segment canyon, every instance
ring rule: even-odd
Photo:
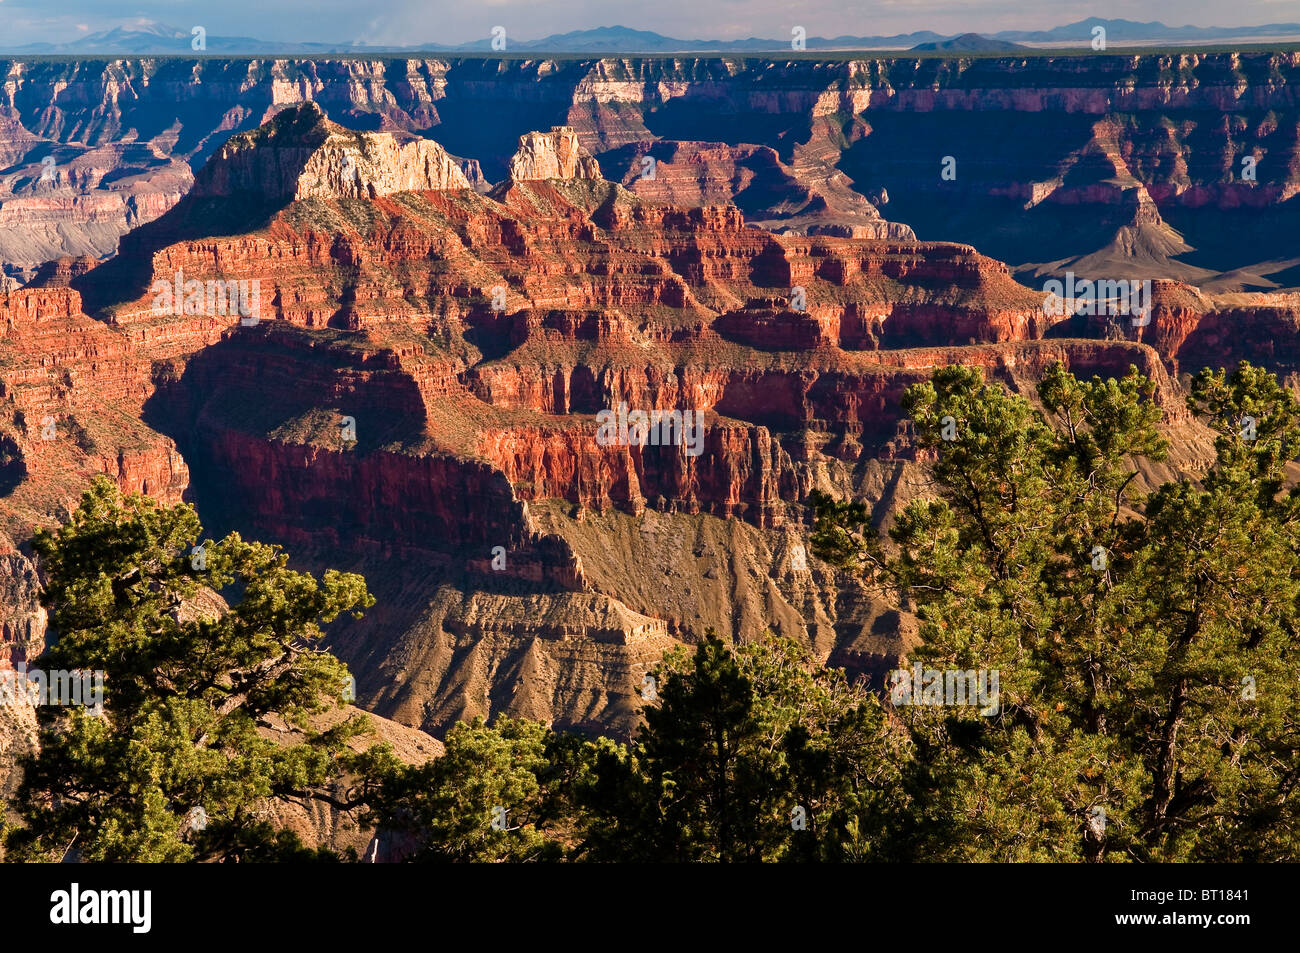
[[[715,631],[743,642],[770,628],[797,638],[821,660],[877,682],[916,642],[908,612],[804,551],[811,490],[867,499],[878,527],[927,487],[926,462],[899,407],[904,390],[950,362],[971,365],[1026,397],[1054,360],[1082,376],[1120,376],[1132,365],[1153,379],[1174,452],[1145,482],[1203,466],[1213,442],[1184,407],[1186,375],[1248,358],[1288,377],[1299,373],[1300,294],[1289,290],[1300,255],[1289,236],[1300,188],[1300,54],[1192,54],[896,60],[184,60],[4,63],[0,255],[11,278],[0,291],[0,658],[32,659],[46,636],[30,533],[65,516],[92,474],[107,473],[124,490],[196,504],[210,536],[231,530],[284,545],[303,568],[361,571],[378,601],[364,619],[332,626],[329,643],[358,676],[358,704],[402,727],[440,735],[458,719],[503,712],[626,738],[640,721],[642,679],[667,649]],[[1068,267],[1081,274],[1152,281],[1149,322],[1048,313],[1037,279]],[[698,456],[680,446],[598,441],[598,413],[617,407],[704,415]],[[257,282],[256,320],[189,291],[218,282]],[[1253,247],[1228,240],[1250,221],[1266,229]],[[184,302],[159,307],[157,284],[185,289]],[[1255,180],[1226,177],[1257,153]],[[48,153],[65,178],[42,182]],[[956,179],[941,178],[944,156],[955,158]]]
[[[1300,260],[1286,239],[1296,231],[1300,173],[1299,52],[1098,53],[1093,55],[931,56],[830,55],[817,59],[697,57],[499,58],[495,57],[123,58],[111,60],[0,60],[0,258],[9,274],[28,279],[42,263],[63,255],[105,257],[127,230],[156,218],[185,195],[195,174],[233,132],[250,130],[285,106],[315,100],[343,127],[441,143],[479,191],[507,179],[520,135],[570,126],[605,178],[676,206],[731,201],[755,224],[867,237],[961,241],[1007,263],[1025,280],[1067,267],[1104,276],[1122,263],[1141,268],[1144,277],[1176,279],[1218,291],[1271,291],[1296,285]]]

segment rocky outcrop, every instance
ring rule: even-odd
[[[681,207],[736,203],[748,220],[780,233],[894,240],[916,240],[911,227],[883,219],[876,206],[854,188],[850,179],[833,168],[838,151],[817,151],[810,145],[797,146],[794,166],[784,163],[774,148],[762,145],[703,142],[643,141],[608,154],[601,160],[614,167],[628,169],[620,181],[644,201]]]
[[[66,517],[92,475],[107,474],[125,491],[148,493],[166,502],[178,502],[188,483],[188,470],[174,443],[142,422],[144,401],[152,394],[151,360],[156,351],[140,348],[129,337],[83,315],[79,293],[68,288],[0,290],[0,662],[30,660],[42,652],[47,617],[39,601],[39,574],[30,550],[18,545],[36,528]]]
[[[8,664],[34,659],[43,649],[47,623],[47,615],[39,600],[41,588],[35,565],[31,559],[16,550],[0,553],[0,670]]]
[[[1144,324],[1130,319],[1097,314],[1062,322],[1059,329],[1068,333],[1081,333],[1098,338],[1138,340],[1150,345],[1159,355],[1170,375],[1193,374],[1203,368],[1230,368],[1243,360],[1268,368],[1283,376],[1300,371],[1300,293],[1207,293],[1173,280],[1154,280],[1151,288],[1149,321]]]
[[[324,197],[366,199],[406,191],[472,188],[458,161],[433,141],[416,140],[399,143],[391,134],[353,132],[329,121],[317,103],[309,102],[282,110],[273,120],[253,132],[234,136],[221,147],[197,177],[191,194],[198,198],[225,198],[251,193],[272,202]]]
[[[510,161],[508,172],[510,180],[517,182],[557,179],[601,179],[599,164],[580,144],[575,130],[568,126],[555,126],[548,133],[530,132],[520,136],[518,149]]]
[[[192,184],[193,176],[185,162],[137,142],[112,142],[91,146],[81,142],[63,148],[32,135],[17,122],[0,116],[0,149],[8,152],[6,175],[0,176],[0,259],[4,270],[28,279],[40,263],[67,256],[88,256],[96,260],[112,254],[122,233],[157,218],[179,201]]]
[[[752,227],[734,204],[655,204],[600,176],[572,129],[542,134],[521,151],[517,172],[486,195],[471,187],[435,188],[427,165],[413,188],[386,195],[378,190],[409,183],[408,145],[357,139],[309,107],[278,112],[257,132],[235,138],[214,157],[190,197],[123,240],[124,254],[90,271],[72,260],[43,270],[42,284],[0,293],[0,515],[14,538],[60,518],[93,472],[111,473],[122,487],[195,503],[209,528],[284,543],[305,566],[355,568],[369,576],[380,602],[365,620],[334,628],[330,643],[357,672],[364,704],[406,724],[439,732],[460,717],[506,711],[585,729],[628,734],[640,718],[640,679],[666,648],[712,628],[741,640],[772,626],[869,676],[903,652],[908,638],[903,618],[803,552],[800,502],[813,487],[869,493],[887,519],[924,466],[900,412],[904,390],[947,363],[968,363],[1024,393],[1055,359],[1080,373],[1117,376],[1134,364],[1156,379],[1168,426],[1187,425],[1178,390],[1153,346],[1046,316],[1040,294],[1016,282],[1005,265],[961,243],[796,235]],[[191,288],[257,281],[261,307],[254,324]],[[2,619],[12,644],[29,643],[40,622],[27,608]],[[627,410],[661,422],[645,441],[607,420]],[[371,162],[357,191],[330,170],[347,157]],[[29,564],[11,560],[9,590],[30,603]],[[1199,311],[1163,285],[1153,300],[1170,314]],[[195,307],[160,307],[158,284],[181,292]],[[1182,350],[1196,330],[1190,326],[1155,343]]]
[[[520,138],[544,123],[564,124],[617,181],[643,170],[628,149],[670,152],[681,143],[680,161],[665,153],[664,183],[680,206],[695,189],[703,205],[730,200],[768,227],[898,239],[908,227],[924,238],[965,241],[1031,274],[1073,262],[1107,273],[1121,251],[1148,260],[1150,275],[1231,290],[1269,290],[1286,269],[1274,256],[1240,254],[1263,233],[1261,248],[1284,242],[1297,226],[1289,200],[1300,191],[1300,166],[1291,161],[1300,121],[1295,93],[1300,63],[1292,51],[1066,54],[1024,57],[788,59],[677,56],[499,60],[478,58],[123,58],[107,61],[0,61],[0,154],[15,173],[0,182],[0,256],[24,278],[43,260],[70,254],[106,255],[122,232],[159,214],[184,192],[190,175],[234,133],[246,132],[283,107],[314,101],[345,127],[431,138],[481,166],[484,182],[461,168],[475,189],[506,178]],[[353,189],[332,168],[321,187]],[[41,160],[56,160],[49,177]]]

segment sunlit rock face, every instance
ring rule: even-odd
[[[29,535],[63,518],[95,473],[167,502],[194,501],[210,530],[281,542],[305,565],[363,571],[379,599],[367,618],[332,630],[332,645],[355,670],[363,704],[410,726],[440,731],[459,718],[501,711],[627,735],[641,716],[640,680],[666,648],[713,630],[744,641],[771,627],[798,638],[820,657],[868,675],[885,672],[915,637],[908,618],[802,550],[806,496],[813,488],[851,492],[871,502],[882,521],[924,490],[927,459],[900,413],[903,392],[947,363],[963,363],[1026,395],[1054,360],[1081,375],[1121,376],[1132,364],[1155,380],[1166,427],[1191,428],[1176,375],[1205,360],[1248,356],[1287,370],[1295,355],[1296,303],[1288,294],[1218,293],[1156,278],[1146,325],[1046,311],[1042,290],[1019,282],[1005,264],[969,243],[915,240],[851,199],[818,162],[833,137],[814,138],[818,154],[692,146],[662,153],[665,176],[658,191],[591,157],[601,138],[576,121],[548,131],[512,130],[491,190],[439,144],[395,134],[434,118],[385,85],[368,90],[394,133],[346,130],[317,106],[278,101],[263,123],[216,146],[184,199],[123,237],[121,255],[102,264],[75,257],[45,266],[33,285],[0,289],[0,518],[9,543],[0,552],[0,593],[15,604],[0,620],[8,653],[37,651],[45,630]],[[600,438],[602,414],[624,409],[701,422],[698,440]],[[204,288],[256,282],[260,307],[252,317],[213,305]],[[756,228],[732,196],[771,213],[805,216],[788,229]],[[455,87],[455,66],[430,87],[428,108]],[[815,97],[809,106],[823,120],[831,103]]]

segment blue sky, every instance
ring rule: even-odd
[[[489,36],[493,25],[504,25],[511,36],[530,40],[554,33],[617,24],[683,38],[785,37],[793,25],[803,25],[809,36],[892,34],[924,29],[945,33],[1044,29],[1092,16],[1161,21],[1170,25],[1231,26],[1300,21],[1300,0],[1098,0],[1089,3],[1064,0],[646,0],[322,0],[137,0],[0,0],[0,45],[10,46],[34,42],[65,42],[142,17],[185,29],[202,25],[209,34],[302,42],[359,40],[374,44],[457,43]]]

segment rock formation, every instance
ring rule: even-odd
[[[607,154],[605,160],[611,167],[627,167],[622,183],[645,201],[678,206],[706,205],[733,202],[742,209],[748,221],[782,233],[836,235],[842,237],[915,240],[914,230],[903,224],[886,221],[870,201],[854,189],[848,177],[832,168],[838,152],[829,155],[811,143],[797,146],[794,167],[781,161],[777,151],[767,146],[714,143],[645,141]]]
[[[329,198],[371,199],[397,192],[472,188],[459,163],[440,146],[428,140],[397,141],[392,134],[353,132],[328,121],[317,103],[311,102],[286,109],[256,131],[232,136],[205,166],[190,193],[197,198],[226,198],[250,192],[272,201]]]
[[[509,163],[508,178],[516,182],[552,179],[601,179],[599,164],[580,144],[575,130],[568,126],[555,126],[549,133],[529,132],[520,137],[518,148]]]
[[[1266,251],[1295,232],[1300,169],[1291,159],[1300,129],[1295,52],[1239,52],[1036,56],[1030,66],[1017,56],[733,60],[692,56],[497,60],[485,58],[122,58],[112,61],[0,61],[0,152],[10,173],[0,180],[0,257],[26,279],[41,262],[63,255],[109,255],[118,236],[164,212],[187,190],[191,176],[235,132],[249,131],[284,106],[315,100],[343,126],[433,138],[466,161],[457,164],[476,189],[506,179],[520,136],[552,124],[568,126],[613,179],[623,180],[637,149],[687,150],[663,172],[679,207],[695,187],[702,205],[731,200],[765,226],[904,239],[902,230],[871,231],[867,208],[837,223],[858,197],[891,196],[887,224],[930,238],[963,241],[1012,264],[1019,275],[1091,266],[1102,278],[1128,255],[1142,262],[1148,277],[1177,279],[1219,291],[1267,291],[1288,283],[1285,260]],[[945,156],[955,163],[951,180],[941,176]],[[338,187],[334,170],[325,169],[324,188]]]
[[[110,473],[123,488],[195,502],[211,534],[229,530],[286,544],[303,566],[353,568],[366,574],[379,600],[365,620],[335,627],[330,643],[356,671],[364,705],[409,726],[440,732],[459,718],[505,710],[565,725],[628,734],[640,718],[640,679],[668,647],[711,628],[742,641],[774,627],[854,671],[876,676],[912,644],[907,618],[802,551],[802,500],[813,487],[858,493],[874,503],[882,520],[924,488],[923,465],[899,412],[903,390],[948,362],[972,363],[1015,390],[1027,391],[1052,360],[1083,374],[1121,375],[1133,364],[1155,379],[1167,426],[1190,428],[1175,376],[1181,355],[1236,348],[1221,328],[1251,319],[1282,330],[1296,316],[1282,302],[1225,301],[1170,282],[1155,289],[1152,325],[1126,332],[1044,313],[1042,294],[1016,282],[1006,265],[962,243],[780,233],[752,227],[720,189],[678,206],[670,193],[652,202],[604,178],[572,127],[523,135],[505,181],[483,195],[438,145],[340,129],[310,106],[284,110],[218,149],[183,202],[124,238],[120,256],[89,271],[72,260],[42,269],[40,283],[0,294],[0,517],[15,546],[0,567],[19,607],[0,619],[10,652],[30,651],[44,623],[32,606],[34,568],[23,542],[34,528],[60,519],[92,473]],[[256,281],[260,306],[252,322],[211,290]],[[658,416],[652,440],[601,423],[624,409]],[[160,307],[158,288],[177,288],[185,307]]]

